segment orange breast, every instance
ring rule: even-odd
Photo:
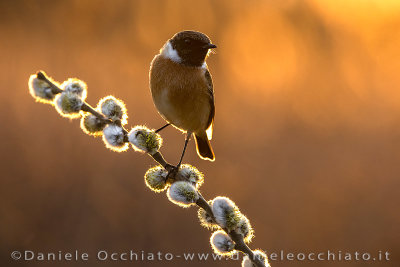
[[[157,55],[152,61],[150,71],[150,87],[154,103],[157,109],[164,119],[171,123],[181,130],[194,132],[206,130],[209,116],[211,111],[210,100],[210,96],[204,74],[205,72],[204,68],[186,66],[174,62],[169,59],[165,58],[161,55]]]

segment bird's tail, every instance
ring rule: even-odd
[[[200,135],[194,134],[196,145],[197,152],[199,156],[203,159],[213,161],[215,160],[215,156],[213,150],[205,132],[204,131],[204,135]]]

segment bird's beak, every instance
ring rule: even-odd
[[[210,43],[205,45],[202,47],[206,49],[217,48],[217,46],[213,44]]]

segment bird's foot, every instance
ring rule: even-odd
[[[180,170],[181,163],[180,163],[176,166],[175,166],[168,164],[166,167],[166,171],[167,169],[168,173],[165,180],[168,181],[166,180],[170,179],[174,180],[176,175],[177,175],[179,168]]]

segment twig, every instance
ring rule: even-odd
[[[253,263],[258,267],[265,267],[264,263],[257,257],[255,257],[253,252],[244,241],[243,236],[239,234],[234,231],[229,231],[225,228],[222,228],[230,237],[235,244],[235,250],[240,251],[248,256]],[[94,115],[104,123],[109,124],[113,123],[116,124],[122,128],[124,133],[124,142],[129,142],[128,137],[128,132],[121,124],[121,120],[113,121],[102,114],[95,109],[87,103],[83,102],[81,109],[82,111],[90,113]],[[212,219],[216,223],[215,216],[211,207],[209,204],[199,192],[199,198],[196,203],[196,205],[204,210]],[[161,153],[158,151],[153,154],[147,153],[167,171],[170,172],[175,167],[166,161]],[[44,72],[40,71],[36,74],[38,79],[42,80],[49,84],[53,94],[59,94],[64,91],[60,88],[47,77]],[[171,183],[175,181],[182,181],[186,180],[186,177],[183,177],[179,172],[175,172],[168,178]],[[168,126],[168,124],[161,128],[161,129]]]

